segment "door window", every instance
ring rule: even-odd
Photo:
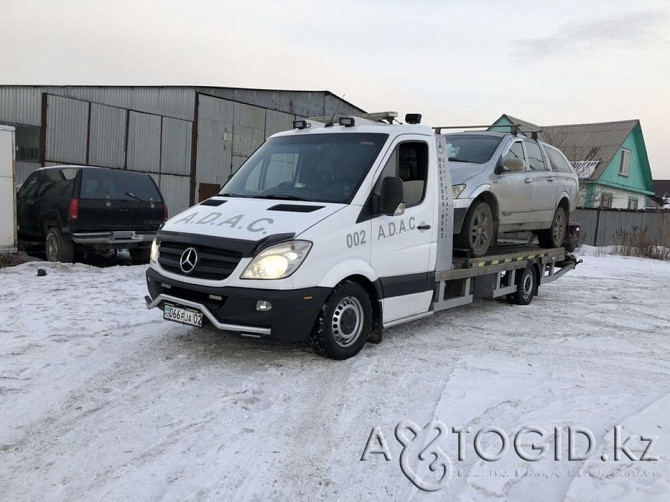
[[[381,185],[384,178],[389,177],[399,177],[403,182],[403,189],[406,207],[412,207],[420,204],[424,199],[428,168],[428,145],[423,142],[406,142],[400,144],[395,148],[383,169],[375,185],[373,192],[379,197],[381,193]]]
[[[538,144],[534,142],[529,141],[525,141],[525,144],[528,156],[528,165],[530,170],[537,171],[543,171],[547,169],[541,150]]]
[[[507,152],[503,157],[503,163],[509,159],[517,159],[524,160],[524,153],[521,141],[515,141],[511,146]]]
[[[63,198],[72,196],[77,169],[73,168],[57,169],[45,169],[40,185],[38,194],[40,198]]]

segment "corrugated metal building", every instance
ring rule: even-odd
[[[334,113],[359,113],[364,111],[327,91],[292,91],[204,87],[0,86],[0,123],[16,127],[17,161],[17,181],[21,184],[31,172],[41,166],[60,164],[81,164],[127,169],[150,173],[158,183],[170,207],[170,213],[174,214],[213,194],[267,137],[279,131],[290,129],[296,117],[324,116]]]

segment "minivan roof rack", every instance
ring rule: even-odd
[[[531,134],[533,139],[537,140],[537,134],[542,131],[541,129],[527,130],[522,130],[520,124],[504,124],[496,125],[492,124],[490,125],[482,125],[460,126],[437,126],[433,127],[435,134],[441,134],[441,129],[466,129],[499,128],[497,127],[509,128],[511,134],[517,135],[520,133],[527,133]],[[493,132],[498,132],[496,131],[490,131]]]

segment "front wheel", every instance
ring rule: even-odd
[[[493,214],[490,205],[482,200],[470,207],[467,213],[460,233],[456,235],[455,241],[456,247],[470,250],[473,257],[479,257],[485,255],[493,239],[494,227]]]
[[[336,287],[322,308],[310,338],[316,353],[337,360],[347,359],[357,354],[364,346],[370,333],[372,322],[372,306],[370,298],[365,289],[355,282],[345,281]]]
[[[551,227],[548,229],[542,230],[537,233],[540,246],[544,248],[553,248],[562,246],[565,239],[567,224],[567,218],[565,210],[563,207],[559,206],[556,210],[553,218]]]
[[[74,259],[74,243],[66,239],[62,234],[61,230],[57,227],[50,227],[47,232],[45,239],[45,251],[47,260],[53,262],[73,263]]]

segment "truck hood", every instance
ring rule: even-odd
[[[192,207],[168,220],[161,229],[163,231],[194,234],[218,237],[257,241],[271,235],[291,233],[297,235],[346,206],[332,203],[243,198],[214,197]]]
[[[451,180],[453,185],[466,183],[470,178],[482,174],[487,169],[488,163],[481,164],[450,161],[449,163],[449,167],[451,171]]]

